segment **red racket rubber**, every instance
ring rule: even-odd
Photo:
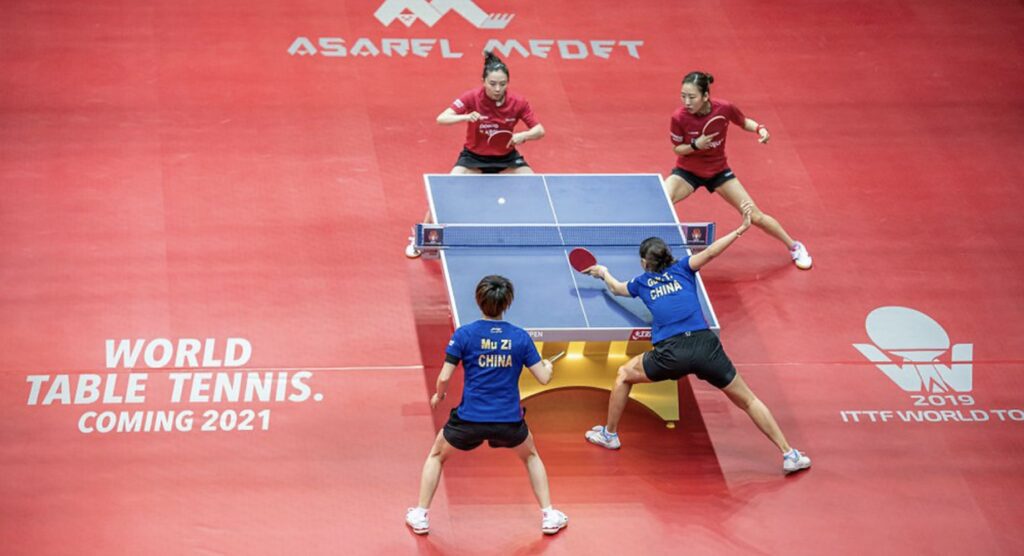
[[[569,260],[570,264],[577,272],[582,272],[598,263],[597,259],[590,251],[584,248],[574,248],[569,254]]]

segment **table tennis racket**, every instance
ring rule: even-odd
[[[575,248],[569,252],[569,261],[572,268],[581,273],[587,269],[597,264],[597,259],[590,251],[584,248]]]
[[[513,135],[512,131],[504,130],[487,130],[487,140],[488,144],[492,144],[492,143],[500,145],[501,141],[506,140],[502,137],[506,134],[508,135],[506,142],[506,147],[510,146]]]
[[[560,352],[549,358],[548,357],[549,362],[553,364],[554,363],[560,358],[566,354],[566,350],[565,352],[564,350]]]
[[[722,140],[718,135],[724,131],[728,126],[729,122],[725,116],[717,115],[707,121],[704,125],[702,131],[702,135],[712,137],[712,141],[710,145]]]

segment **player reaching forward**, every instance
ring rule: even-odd
[[[639,247],[640,263],[645,272],[624,283],[617,280],[605,266],[595,265],[586,270],[587,274],[603,279],[613,295],[639,297],[652,313],[652,350],[633,358],[620,368],[610,397],[606,425],[594,427],[584,435],[590,442],[611,449],[618,449],[621,445],[617,428],[633,384],[673,380],[692,374],[720,389],[736,406],[745,411],[755,424],[782,452],[784,473],[810,468],[811,460],[788,443],[768,408],[748,387],[726,354],[716,334],[707,328],[697,295],[696,272],[726,249],[750,227],[753,210],[752,202],[740,205],[744,220],[740,227],[714,242],[703,251],[678,261],[674,260],[670,249],[661,239],[654,237],[644,240]]]

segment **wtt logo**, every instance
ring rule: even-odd
[[[865,319],[866,332],[873,344],[852,344],[855,348],[905,391],[930,393],[969,392],[972,388],[973,343],[953,344],[948,364],[939,361],[950,348],[950,339],[943,327],[929,316],[916,310],[904,307],[889,306],[875,309]]]
[[[418,19],[424,22],[428,27],[432,26],[450,11],[454,11],[478,28],[483,29],[504,29],[512,20],[515,14],[488,14],[470,0],[386,0],[376,11],[373,15],[384,25],[388,27],[396,18],[409,27]]]

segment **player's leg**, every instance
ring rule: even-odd
[[[531,167],[527,166],[514,166],[504,169],[499,173],[506,174],[533,174],[534,172]]]
[[[417,534],[425,534],[429,532],[429,519],[427,513],[437,488],[444,463],[456,449],[445,440],[442,429],[438,434],[422,468],[418,507],[407,509],[406,524]]]
[[[718,193],[738,211],[742,211],[741,206],[748,202],[753,203],[752,223],[780,241],[789,249],[792,258],[797,266],[802,269],[811,268],[812,260],[804,245],[794,240],[776,219],[761,211],[737,178],[732,178],[715,188],[714,192]]]
[[[618,424],[627,402],[633,384],[652,382],[645,373],[643,367],[643,354],[636,356],[619,368],[614,387],[610,396],[608,416],[606,430],[610,433],[616,433]]]
[[[782,453],[788,452],[791,448],[766,405],[753,393],[739,374],[737,373],[731,383],[722,389],[725,394],[736,406],[745,411],[758,428],[779,448]]]
[[[524,441],[513,449],[516,454],[524,464],[527,470],[532,488],[536,498],[541,508],[548,508],[551,504],[549,490],[549,486],[546,469],[537,451],[532,433],[530,433]]]
[[[429,508],[437,488],[444,463],[456,449],[444,439],[443,431],[439,431],[434,443],[423,466],[419,499],[419,507],[424,508]]]
[[[621,445],[617,432],[617,427],[628,400],[633,384],[651,382],[643,370],[643,355],[637,355],[619,369],[614,386],[610,395],[606,425],[599,425],[594,427],[585,434],[588,441],[611,449],[618,449]]]
[[[551,506],[549,484],[545,467],[536,448],[532,432],[522,443],[513,448],[516,454],[524,464],[527,470],[533,491],[542,512],[542,531],[546,534],[554,534],[567,525],[568,519],[565,514]]]
[[[695,188],[685,180],[677,174],[671,174],[664,180],[664,186],[666,193],[673,203],[677,203],[683,200],[694,192]]]
[[[768,408],[751,390],[736,370],[724,349],[718,337],[711,330],[703,330],[692,333],[691,340],[685,344],[687,351],[679,353],[678,360],[689,361],[694,373],[701,379],[723,391],[732,402],[746,413],[762,433],[772,441],[783,454],[783,468],[787,473],[810,467],[810,459],[790,446]]]
[[[714,190],[739,211],[741,206],[749,201],[753,206],[751,220],[753,224],[784,243],[789,249],[795,242],[776,219],[760,210],[738,179],[732,178],[719,186]]]
[[[455,165],[450,172],[450,174],[454,175],[475,174],[479,174],[483,172],[478,168],[472,168],[459,165]]]
[[[810,467],[811,463],[808,457],[790,446],[769,409],[752,391],[746,384],[742,377],[737,373],[731,383],[722,389],[726,395],[736,406],[745,411],[760,431],[771,440],[780,450],[784,457],[784,471],[788,473]]]

